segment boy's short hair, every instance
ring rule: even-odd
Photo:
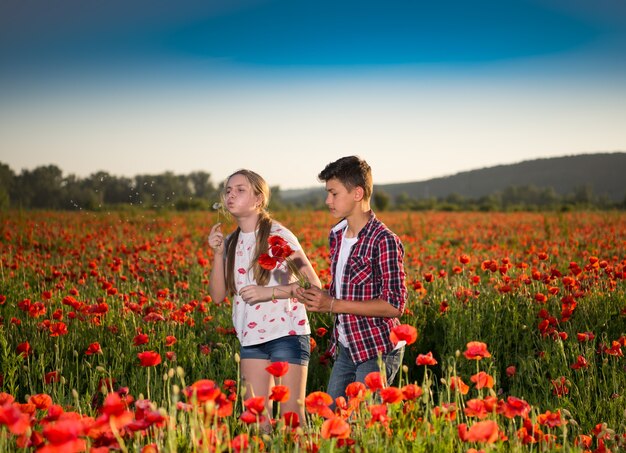
[[[319,173],[318,178],[320,181],[325,182],[333,178],[338,180],[350,191],[357,187],[362,187],[364,192],[364,198],[367,202],[371,198],[373,187],[371,168],[367,162],[357,156],[347,156],[339,159],[329,164]]]

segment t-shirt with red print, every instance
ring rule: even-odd
[[[239,340],[242,346],[247,346],[259,344],[289,335],[310,335],[310,327],[305,306],[296,299],[285,294],[281,295],[280,291],[275,292],[276,300],[252,304],[247,304],[238,294],[243,287],[256,284],[251,264],[254,258],[256,249],[256,232],[240,232],[236,247],[234,264],[235,268],[235,283],[236,293],[233,298],[232,311],[232,320]],[[293,233],[277,222],[272,222],[270,235],[277,235],[286,240],[294,251],[302,249],[299,242]],[[290,276],[286,266],[282,265],[271,271],[270,280],[267,286],[285,285],[296,280],[295,276]]]

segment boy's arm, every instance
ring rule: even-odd
[[[382,281],[382,286],[380,295],[380,299],[384,300],[391,306],[399,312],[398,316],[403,314],[408,294],[406,286],[406,276],[403,265],[404,249],[398,237],[394,235],[387,235],[379,243],[379,253],[377,265],[378,271]]]
[[[330,296],[325,292],[315,288],[301,292],[301,296],[305,301],[308,310],[314,312],[341,313],[373,317],[398,317],[402,315],[405,306],[407,294],[403,264],[403,247],[397,238],[393,236],[387,236],[379,243],[379,260],[376,265],[382,281],[380,298],[370,300],[352,301],[336,299]]]
[[[332,309],[332,313],[342,313],[360,316],[377,317],[399,317],[402,313],[386,301],[382,299],[376,299],[364,301],[352,301],[335,299]]]
[[[382,299],[375,299],[363,301],[354,301],[342,300],[331,297],[327,292],[315,287],[305,290],[301,288],[297,289],[298,298],[304,302],[308,311],[326,313],[341,313],[373,317],[399,317],[402,313],[386,301]]]

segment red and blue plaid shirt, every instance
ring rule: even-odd
[[[402,313],[404,311],[407,295],[403,262],[404,248],[399,238],[390,230],[370,211],[370,221],[359,231],[357,241],[352,248],[344,270],[342,281],[337,283],[333,277],[329,291],[331,296],[336,296],[336,285],[341,284],[341,299],[353,301],[365,301],[382,298]],[[400,323],[398,318],[360,316],[349,314],[336,314],[333,332],[329,352],[334,355],[336,350],[338,338],[337,323],[341,323],[348,343],[350,356],[355,363],[360,363],[377,357],[379,352],[386,354],[393,350],[395,346],[390,339],[391,329]],[[337,262],[339,257],[342,239],[347,223],[345,218],[331,230],[329,238],[330,246],[331,272],[335,277]]]

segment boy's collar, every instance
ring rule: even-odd
[[[337,223],[333,228],[332,226],[331,232],[336,233],[346,228],[348,223],[346,218],[343,218],[342,220]],[[365,230],[367,227],[376,216],[374,212],[371,209],[368,214],[369,214],[369,218],[368,221],[364,227],[359,231],[359,236],[361,231]]]

